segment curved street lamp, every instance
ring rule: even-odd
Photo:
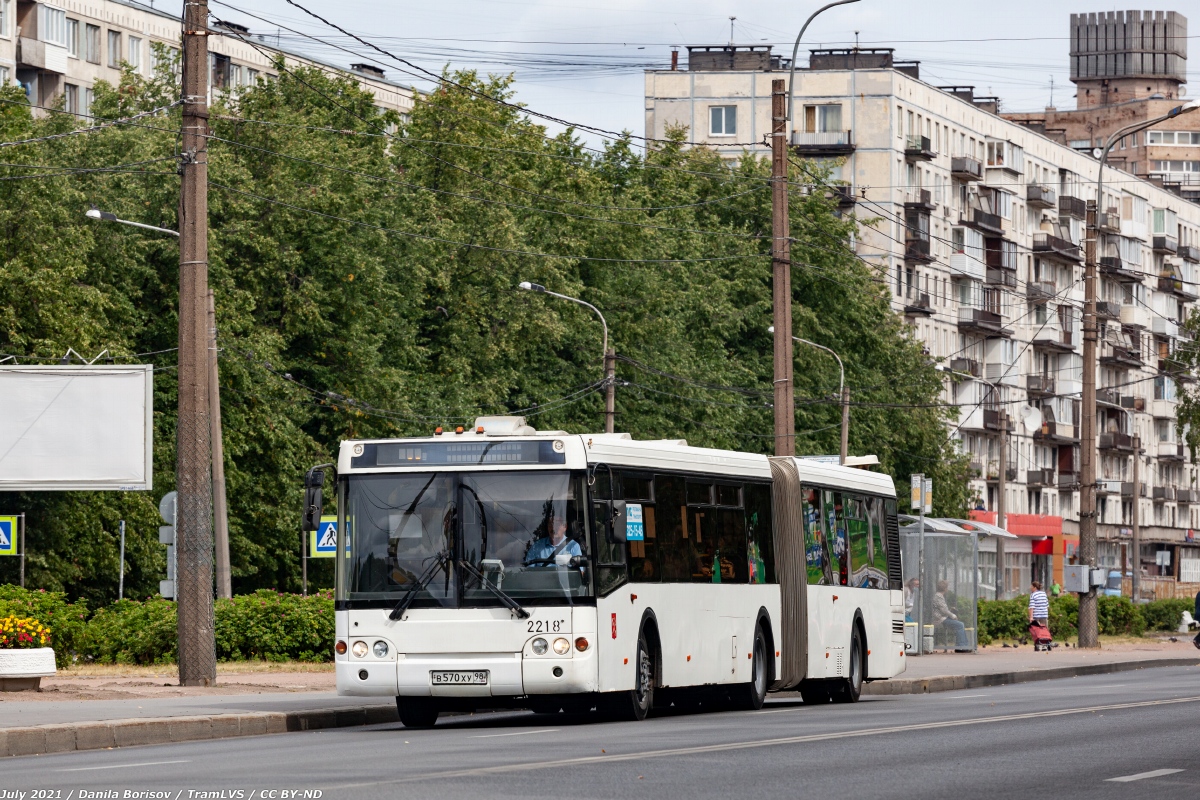
[[[793,335],[792,339],[797,342],[803,343],[827,352],[833,356],[837,361],[840,373],[839,392],[842,407],[841,438],[839,461],[840,465],[845,465],[848,455],[849,403],[849,399],[844,380],[844,366],[842,361],[835,351],[823,345]],[[773,325],[768,327],[768,333],[774,334],[775,328]]]

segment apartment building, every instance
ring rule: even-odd
[[[124,63],[147,76],[154,70],[156,54],[151,45],[157,42],[178,52],[182,26],[179,17],[131,0],[56,0],[50,3],[31,0],[0,0],[0,83],[19,82],[34,106],[50,106],[61,96],[66,110],[83,115],[89,114],[96,81],[118,82]],[[410,114],[417,92],[413,88],[387,79],[384,71],[372,65],[357,64],[349,71],[273,45],[267,36],[255,35],[241,25],[215,25],[209,40],[210,93],[252,85],[260,76],[271,77],[275,75],[274,58],[283,56],[286,64],[315,66],[349,74],[375,96],[377,108]]]
[[[1175,11],[1115,11],[1070,15],[1070,77],[1076,88],[1075,109],[1048,107],[1043,112],[1003,114],[1007,118],[1036,129],[1076,149],[1088,151],[1105,145],[1109,137],[1128,124],[1161,116],[1185,99],[1187,70],[1187,19]],[[1188,199],[1200,201],[1200,120],[1185,116],[1163,123],[1150,132],[1131,134],[1118,143],[1110,156],[1110,162],[1127,171],[1177,188]]]
[[[1141,562],[1151,574],[1200,575],[1200,548],[1192,548],[1193,529],[1200,528],[1200,499],[1194,466],[1175,429],[1176,385],[1167,372],[1181,335],[1180,322],[1197,301],[1200,254],[1200,206],[1151,182],[1114,169],[1106,172],[1103,197],[1095,197],[1098,163],[1093,156],[997,115],[998,99],[975,96],[969,87],[937,87],[921,81],[919,64],[897,62],[889,49],[812,51],[809,66],[796,72],[796,103],[790,141],[795,154],[826,165],[841,188],[817,185],[864,218],[879,218],[853,245],[886,284],[896,313],[904,316],[932,356],[949,368],[944,397],[961,408],[953,433],[971,462],[982,514],[997,507],[1000,425],[1007,420],[1007,507],[1010,530],[1024,535],[1009,549],[1009,575],[1043,574],[1073,555],[1078,533],[1082,360],[1083,250],[1087,209],[1098,200],[1100,229],[1098,463],[1100,563],[1117,568]],[[762,47],[690,47],[688,67],[646,72],[646,136],[662,137],[670,126],[687,126],[690,138],[733,158],[745,151],[767,154],[772,80],[788,78],[788,64]],[[1144,547],[1138,555],[1129,547],[1134,504],[1139,510]],[[1140,458],[1142,491],[1134,497],[1133,459]]]

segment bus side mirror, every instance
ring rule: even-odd
[[[306,532],[318,530],[322,512],[323,499],[322,492],[325,476],[324,470],[315,468],[309,470],[306,474],[304,483],[305,495],[302,517],[302,530]]]
[[[627,516],[626,501],[622,500],[613,500],[611,503],[612,510],[610,528],[610,541],[617,543],[623,543],[627,541]]]

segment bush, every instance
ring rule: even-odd
[[[296,660],[303,661],[331,661],[335,627],[332,592],[323,592],[305,597],[300,595],[279,593],[271,590],[260,590],[255,593],[216,601],[216,638],[218,659],[224,661],[248,660],[253,659],[272,661]]]
[[[12,616],[31,619],[51,630],[56,662],[59,667],[66,667],[81,654],[81,642],[88,614],[85,602],[68,603],[65,593],[23,589],[13,585],[0,585],[0,617]]]
[[[978,607],[978,643],[984,646],[996,640],[1014,640],[1026,635],[1028,621],[1027,612],[1028,602],[1027,598],[1018,597],[1013,599],[1001,601],[980,600]]]
[[[1103,595],[1098,598],[1098,630],[1101,635],[1119,635],[1140,636],[1145,630],[1145,621],[1139,609],[1133,604],[1129,598]]]
[[[1078,629],[1078,595],[1068,593],[1052,599],[1050,603],[1050,611],[1049,624],[1052,636],[1056,639],[1063,640],[1077,635]]]
[[[1192,612],[1195,606],[1192,599],[1160,599],[1142,605],[1138,607],[1144,619],[1147,630],[1175,632],[1179,627],[1184,611]]]
[[[175,602],[155,597],[142,602],[125,599],[98,610],[88,623],[85,637],[88,656],[101,663],[139,664],[145,665],[175,662],[177,637],[176,632],[177,620]]]

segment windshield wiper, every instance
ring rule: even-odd
[[[460,566],[472,576],[479,580],[482,586],[490,591],[504,603],[506,607],[515,612],[520,619],[527,619],[530,615],[515,599],[496,586],[473,565],[464,560],[459,562]]]
[[[435,556],[435,561],[409,590],[389,614],[389,618],[394,621],[401,620],[418,593],[428,585],[436,575],[439,567],[445,568],[448,560],[448,554],[444,550]]]

